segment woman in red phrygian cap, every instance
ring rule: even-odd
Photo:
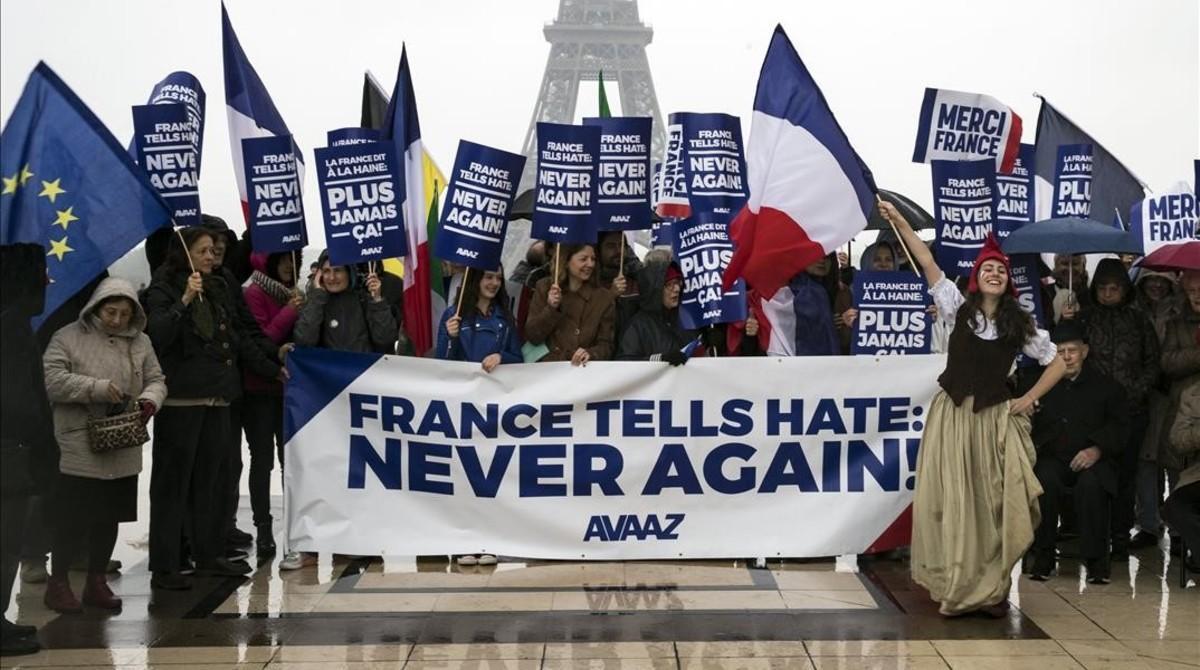
[[[914,503],[911,568],[913,579],[941,603],[940,612],[948,617],[978,610],[999,617],[1006,608],[1012,570],[1030,546],[1041,516],[1037,499],[1043,493],[1032,468],[1037,456],[1030,437],[1030,417],[1036,402],[1062,378],[1065,368],[1048,336],[1018,304],[1010,276],[1009,261],[990,234],[974,265],[965,298],[937,265],[930,252],[891,203],[880,202],[880,213],[894,224],[925,275],[939,313],[950,331],[947,364],[926,419],[917,465]],[[1047,366],[1039,380],[1026,395],[1013,399],[1008,380],[1020,352]]]

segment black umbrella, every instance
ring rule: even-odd
[[[919,205],[905,196],[896,192],[881,189],[877,192],[881,199],[891,203],[909,223],[913,230],[925,229],[934,227],[934,218]],[[866,228],[868,230],[891,231],[891,226],[879,213],[877,208],[872,207]]]

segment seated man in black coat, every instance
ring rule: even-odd
[[[1081,557],[1086,560],[1089,583],[1109,583],[1110,577],[1109,536],[1111,501],[1116,492],[1120,452],[1124,445],[1128,428],[1128,411],[1121,386],[1086,363],[1088,352],[1086,334],[1076,322],[1066,321],[1054,330],[1052,337],[1066,366],[1066,373],[1061,381],[1041,399],[1039,409],[1034,418],[1032,436],[1038,453],[1035,472],[1044,490],[1040,499],[1041,523],[1035,534],[1031,578],[1043,582],[1053,573],[1060,508],[1063,499],[1071,488],[1080,536]]]

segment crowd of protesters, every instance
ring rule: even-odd
[[[323,253],[301,278],[302,258],[296,253],[256,254],[220,220],[206,215],[201,226],[157,232],[145,245],[153,279],[140,294],[125,280],[102,277],[46,321],[53,328],[39,341],[28,322],[40,312],[44,254],[33,244],[3,248],[4,601],[7,605],[19,561],[25,583],[46,582],[45,605],[59,612],[122,607],[107,583],[119,523],[136,519],[141,448],[100,452],[90,442],[89,421],[123,410],[154,421],[150,478],[150,567],[154,589],[189,589],[192,575],[239,576],[250,573],[249,550],[261,561],[277,551],[270,499],[272,472],[283,467],[282,405],[287,353],[295,346],[385,354],[410,353],[403,329],[402,282],[378,267],[337,266]],[[914,514],[913,573],[950,615],[1002,605],[1011,566],[1029,549],[1024,568],[1033,580],[1054,573],[1058,540],[1079,534],[1089,582],[1107,583],[1113,562],[1128,561],[1130,552],[1158,546],[1166,529],[1200,549],[1200,457],[1200,273],[1139,272],[1116,259],[1101,259],[1090,278],[1083,257],[1060,257],[1044,271],[1041,331],[1015,301],[1006,258],[996,247],[986,246],[972,274],[956,284],[941,274],[929,251],[894,208],[880,205],[901,236],[870,245],[860,259],[864,270],[922,272],[931,288],[935,351],[949,354],[920,452]],[[771,297],[749,289],[745,320],[687,330],[680,316],[683,275],[667,249],[655,248],[638,260],[621,233],[605,233],[596,244],[549,245],[536,240],[514,272],[445,267],[450,303],[438,322],[433,357],[477,363],[487,374],[506,364],[563,361],[578,367],[605,360],[649,361],[678,366],[697,356],[847,355],[856,318],[847,257],[835,253],[815,261]],[[250,499],[255,534],[237,528],[243,435],[248,446]],[[281,570],[315,565],[316,555],[286,552]],[[79,599],[66,575],[79,566],[88,573]],[[492,553],[458,556],[461,565],[496,563]],[[950,453],[964,448],[984,454],[973,465]],[[1012,375],[1019,351],[1038,364]],[[5,639],[23,633],[5,619]],[[983,496],[980,481],[1000,488]],[[1195,554],[1185,559],[1194,571],[1200,567]],[[1000,513],[985,503],[1004,499]]]

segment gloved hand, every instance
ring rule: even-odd
[[[679,366],[685,364],[689,358],[683,352],[675,350],[669,351],[663,354],[661,360],[668,363],[672,366]]]
[[[147,399],[139,399],[137,402],[143,424],[146,424],[153,417],[157,410],[156,405],[151,401]]]

